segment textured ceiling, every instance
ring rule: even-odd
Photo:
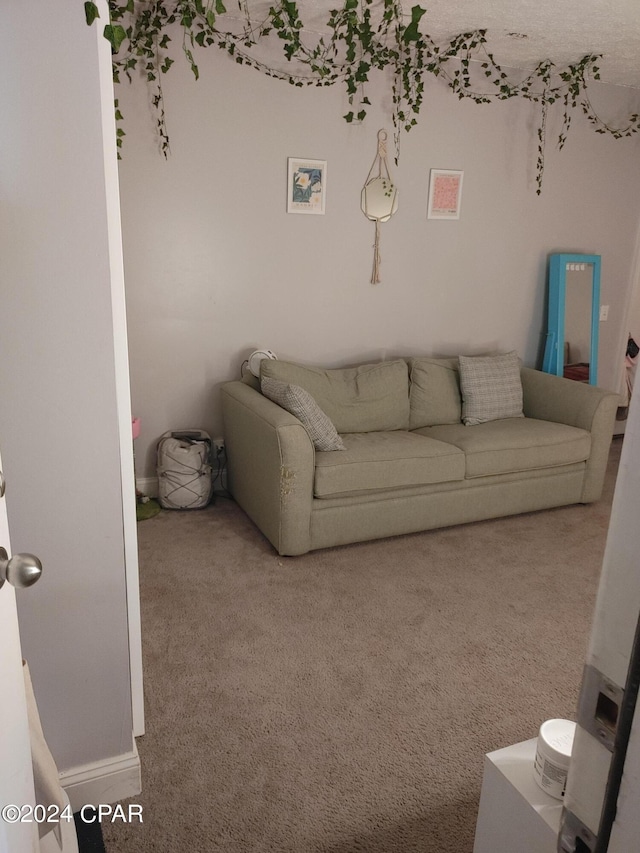
[[[427,9],[423,29],[437,38],[467,29],[486,28],[489,45],[500,65],[532,69],[540,60],[549,58],[561,66],[575,61],[588,53],[602,54],[601,79],[610,83],[640,88],[640,0],[430,0],[422,6]],[[510,33],[523,34],[526,38],[514,38]]]
[[[427,11],[421,22],[421,30],[439,42],[465,31],[486,28],[489,49],[499,64],[507,67],[533,69],[542,59],[550,59],[560,66],[579,60],[587,53],[603,54],[603,60],[599,64],[602,80],[609,83],[640,88],[640,0],[421,0],[402,0],[409,16],[412,5],[419,5]],[[341,0],[297,0],[302,20],[310,31],[321,32],[330,10],[342,6]],[[273,0],[240,0],[243,6],[248,6],[255,21],[263,18]],[[233,12],[228,17],[237,17]]]

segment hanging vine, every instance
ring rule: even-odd
[[[306,29],[295,0],[277,0],[259,22],[252,19],[247,0],[238,0],[239,18],[231,19],[222,0],[109,0],[110,19],[103,29],[112,49],[114,82],[120,82],[123,74],[131,81],[134,72],[144,74],[151,89],[161,150],[168,156],[170,146],[165,117],[162,79],[172,66],[172,35],[181,28],[181,52],[197,80],[199,75],[195,49],[214,46],[227,52],[235,61],[296,86],[329,86],[340,82],[345,86],[350,108],[343,118],[348,122],[364,121],[370,102],[366,92],[371,71],[387,70],[391,77],[392,115],[397,162],[401,134],[416,126],[424,98],[425,79],[428,74],[441,78],[460,99],[468,98],[479,104],[521,97],[539,106],[536,177],[538,195],[542,188],[548,107],[561,101],[565,112],[557,142],[560,149],[565,145],[575,109],[580,109],[598,132],[622,139],[640,131],[640,116],[635,112],[619,127],[610,126],[597,115],[586,92],[591,79],[599,80],[599,54],[587,54],[575,63],[560,69],[546,59],[521,80],[512,80],[496,62],[487,45],[486,30],[480,29],[459,34],[446,43],[438,44],[420,29],[425,10],[416,4],[407,18],[399,0],[344,0],[342,8],[331,11],[320,35]],[[256,56],[258,46],[273,38],[280,40],[287,71],[268,64]],[[100,16],[96,2],[84,2],[86,19],[90,26]],[[117,143],[120,149],[124,138],[123,117],[116,101]]]

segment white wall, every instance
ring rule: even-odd
[[[437,80],[428,81],[420,125],[402,139],[400,165],[391,169],[400,193],[399,213],[382,227],[382,284],[370,285],[374,226],[360,213],[360,192],[376,152],[376,133],[382,126],[391,133],[387,79],[381,74],[369,87],[373,108],[362,126],[348,126],[341,117],[348,107],[340,87],[299,89],[237,65],[220,51],[198,52],[201,77],[197,83],[180,59],[163,79],[172,155],[167,162],[158,153],[145,83],[117,87],[127,133],[120,171],[134,413],[142,419],[142,433],[135,450],[138,475],[153,476],[155,441],[164,430],[190,426],[221,433],[218,389],[221,382],[238,377],[242,360],[257,346],[269,346],[281,357],[329,366],[405,353],[450,354],[516,349],[528,365],[539,366],[544,342],[547,255],[555,251],[598,253],[603,259],[602,301],[610,305],[609,321],[601,327],[600,384],[618,387],[617,362],[639,212],[638,139],[617,141],[597,135],[578,114],[563,153],[555,150],[553,131],[559,129],[561,110],[551,118],[543,195],[535,195],[535,108],[521,101],[485,106],[459,101]],[[325,217],[287,215],[285,201],[287,156],[328,160],[327,208]],[[426,220],[426,202],[430,167],[465,170],[461,218],[458,222]],[[628,94],[602,85],[595,94],[612,118]]]
[[[0,338],[0,428],[13,549],[38,553],[45,568],[37,586],[17,593],[24,655],[28,659],[45,734],[60,771],[131,753],[133,748],[120,458],[131,454],[131,443],[121,446],[116,373],[121,354],[115,352],[107,198],[98,58],[98,30],[86,26],[81,3],[31,3],[28,15],[21,0],[9,0],[0,11],[0,95],[2,122],[0,129],[0,309],[3,323]]]

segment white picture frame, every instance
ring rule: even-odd
[[[326,206],[326,191],[327,161],[289,157],[287,175],[287,213],[311,215],[324,215]]]
[[[433,219],[456,220],[460,218],[462,190],[464,172],[459,170],[430,169],[427,218]]]

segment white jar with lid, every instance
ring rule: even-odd
[[[534,777],[539,785],[546,793],[555,798],[562,799],[565,793],[567,778],[576,726],[575,722],[561,719],[552,719],[543,723],[540,728],[537,743],[536,755],[534,765]]]

